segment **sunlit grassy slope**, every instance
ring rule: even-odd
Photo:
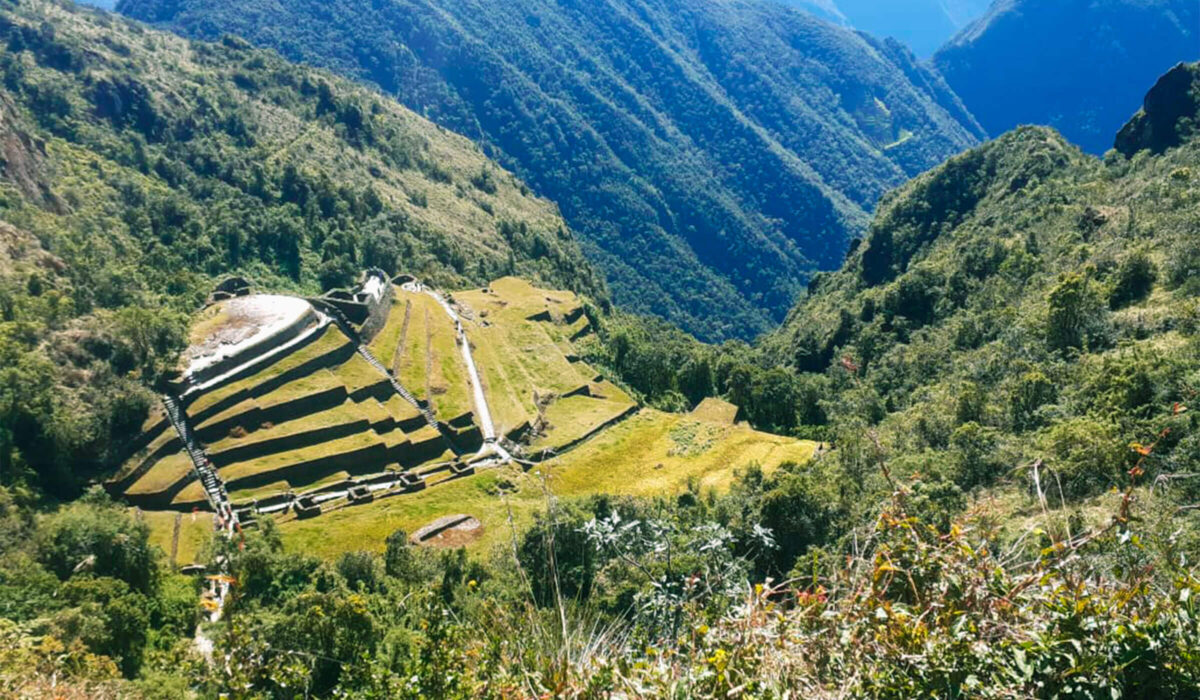
[[[610,429],[575,450],[525,472],[511,468],[485,472],[471,478],[449,482],[423,492],[341,509],[311,520],[288,520],[280,525],[288,549],[330,556],[346,551],[366,549],[382,550],[385,538],[398,527],[410,532],[441,516],[460,513],[473,515],[483,523],[483,536],[470,547],[481,551],[507,540],[511,532],[508,523],[510,511],[516,528],[528,524],[534,512],[545,507],[547,494],[567,498],[599,493],[645,496],[671,495],[686,490],[689,479],[697,479],[702,488],[727,489],[737,470],[756,462],[769,472],[784,462],[804,462],[811,457],[816,443],[766,434],[743,427],[718,427],[685,417],[644,408],[638,415]],[[505,480],[513,485],[506,496],[500,495],[497,484]]]
[[[432,294],[395,287],[385,326],[366,341],[372,352],[418,400],[428,401],[443,431],[427,426],[415,407],[394,393],[385,376],[354,352],[353,341],[333,324],[290,353],[193,398],[187,409],[235,504],[248,504],[286,492],[302,492],[385,471],[410,471],[423,477],[428,489],[352,507],[344,499],[325,504],[319,518],[301,521],[288,514],[279,516],[286,540],[299,549],[326,554],[383,546],[384,538],[396,528],[415,529],[444,514],[468,513],[482,520],[484,534],[474,547],[487,547],[503,535],[510,507],[518,525],[544,504],[546,489],[562,498],[602,492],[646,496],[676,493],[693,481],[703,488],[726,488],[736,469],[755,463],[771,470],[783,462],[808,460],[814,445],[733,425],[734,406],[717,406],[724,417],[675,415],[639,408],[631,397],[580,359],[574,342],[593,333],[583,300],[573,293],[545,290],[511,277],[448,297],[460,318],[497,431],[519,445],[515,450],[537,464],[526,471],[514,466],[453,479],[451,441],[468,458],[479,445],[481,420],[453,318]],[[183,510],[204,506],[204,489],[192,477],[188,456],[171,450],[174,433],[168,430],[132,459],[121,474],[136,474],[125,495],[142,508]],[[165,551],[172,551],[174,517],[169,513],[149,513],[147,519]],[[199,312],[196,327],[211,333],[220,332],[219,313]],[[495,486],[502,479],[514,486],[504,498]],[[195,546],[180,544],[188,557]]]

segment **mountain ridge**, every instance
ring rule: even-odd
[[[391,0],[367,7],[359,3],[226,3],[219,0],[176,2],[125,0],[119,11],[192,35],[213,38],[229,31],[301,59],[371,81],[441,124],[473,138],[559,206],[608,276],[616,301],[637,311],[658,313],[707,338],[753,337],[781,318],[812,269],[837,265],[848,240],[860,231],[876,198],[889,188],[975,142],[983,134],[938,76],[896,49],[788,8],[761,3],[686,3],[669,9],[659,0],[614,0],[598,4],[521,2],[501,10],[460,0]]]
[[[1052,125],[1091,154],[1102,154],[1112,146],[1112,137],[1138,108],[1147,86],[1178,62],[1200,59],[1200,9],[1187,0],[1071,0],[1059,3],[1037,3],[1030,0],[999,0],[981,17],[940,48],[931,60],[989,134],[1000,134],[1022,124]]]

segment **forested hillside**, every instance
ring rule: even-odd
[[[1033,0],[998,0],[987,13],[937,52],[932,62],[986,130],[996,136],[1021,124],[1050,125],[1087,152],[1101,154],[1113,146],[1113,135],[1137,108],[1148,85],[1175,63],[1200,59],[1200,7],[1191,0],[1064,0],[1056,3]]]
[[[723,480],[670,489],[667,473],[688,459],[719,460],[713,420],[660,415],[623,425],[572,473],[548,461],[529,471],[495,469],[420,492],[428,511],[378,511],[366,503],[308,520],[264,518],[229,542],[176,542],[226,565],[231,591],[219,622],[201,622],[194,601],[205,580],[173,574],[149,534],[152,515],[123,509],[98,490],[58,510],[34,514],[27,493],[0,487],[0,693],[20,697],[270,697],[424,698],[599,697],[974,697],[1191,698],[1200,685],[1199,512],[1200,264],[1200,135],[1196,130],[1200,66],[1183,66],[1162,79],[1106,162],[1086,155],[1047,127],[1025,127],[957,157],[892,193],[841,270],[818,277],[783,329],[756,348],[730,342],[720,354],[665,328],[609,319],[607,358],[646,393],[715,391],[764,399],[746,411],[753,420],[809,432],[823,439],[811,460],[769,467],[725,462]],[[401,524],[447,509],[486,509],[495,548],[443,549],[415,543]],[[490,306],[496,326],[555,323],[553,316],[505,308],[491,290],[463,294]],[[175,529],[204,533],[203,521],[178,513]],[[338,537],[362,549],[322,558]],[[531,288],[511,279],[495,285],[502,295]],[[543,289],[525,297],[529,304],[554,305]],[[647,447],[667,455],[631,464]]]
[[[770,355],[821,384],[821,405],[829,408],[828,426],[848,457],[875,448],[895,459],[894,469],[948,481],[963,491],[1013,475],[1040,459],[1069,499],[1095,495],[1122,484],[1137,455],[1128,449],[1130,442],[1150,443],[1166,427],[1151,464],[1158,473],[1190,472],[1200,458],[1200,437],[1193,418],[1177,408],[1194,402],[1200,382],[1200,306],[1197,302],[1200,256],[1197,170],[1200,148],[1193,133],[1199,69],[1181,66],[1161,82],[1133,124],[1151,123],[1174,134],[1173,149],[1151,139],[1139,141],[1130,127],[1126,151],[1102,162],[1080,152],[1051,129],[1025,127],[956,158],[887,197],[868,234],[840,272],[816,277],[808,294],[763,348]],[[876,448],[863,444],[873,430],[880,436]]]
[[[840,264],[848,240],[860,232],[881,193],[974,143],[982,132],[944,83],[898,44],[876,41],[773,3],[642,0],[480,3],[465,0],[301,1],[125,0],[120,12],[207,39],[231,32],[295,58],[370,81],[440,124],[479,141],[538,191],[556,201],[610,281],[617,302],[634,310],[657,313],[708,339],[755,336],[783,316],[811,270]]]
[[[263,285],[309,293],[350,284],[365,265],[412,272],[443,284],[481,283],[508,272],[603,297],[603,288],[554,208],[481,154],[473,144],[346,80],[295,65],[233,39],[220,44],[195,43],[110,15],[55,2],[0,2],[0,74],[0,479],[34,478],[57,493],[71,494],[80,482],[115,466],[123,441],[139,430],[152,397],[147,390],[183,346],[186,319],[222,274],[241,273]]]

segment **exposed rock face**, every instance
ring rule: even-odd
[[[0,179],[11,182],[28,200],[57,213],[65,213],[66,206],[51,190],[45,176],[45,143],[33,138],[20,128],[13,105],[6,95],[0,95]]]
[[[1143,108],[1123,127],[1116,137],[1115,148],[1128,157],[1142,150],[1149,150],[1156,154],[1178,145],[1188,136],[1197,130],[1200,107],[1200,64],[1179,64],[1162,76],[1151,90],[1146,95]]]

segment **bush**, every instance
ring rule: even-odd
[[[1108,309],[1101,301],[1094,284],[1082,274],[1070,273],[1060,277],[1058,285],[1049,292],[1049,311],[1047,319],[1046,338],[1050,349],[1059,351],[1097,349],[1108,343]]]
[[[1039,441],[1048,456],[1047,463],[1056,475],[1065,496],[1075,498],[1091,495],[1122,483],[1122,475],[1126,467],[1129,452],[1126,442],[1118,437],[1119,433],[1114,425],[1083,418],[1074,418],[1060,422],[1048,429]],[[1048,481],[1043,478],[1043,489],[1050,489]]]
[[[49,517],[37,534],[36,551],[40,562],[64,581],[79,573],[89,573],[99,576],[109,576],[124,582],[135,591],[147,593],[155,589],[158,573],[154,555],[148,541],[149,530],[145,524],[134,520],[124,508],[110,501],[99,487],[94,487],[88,496]]]
[[[1109,295],[1110,308],[1117,309],[1129,304],[1142,301],[1148,296],[1158,277],[1157,269],[1145,251],[1138,250],[1122,259],[1113,278]]]

